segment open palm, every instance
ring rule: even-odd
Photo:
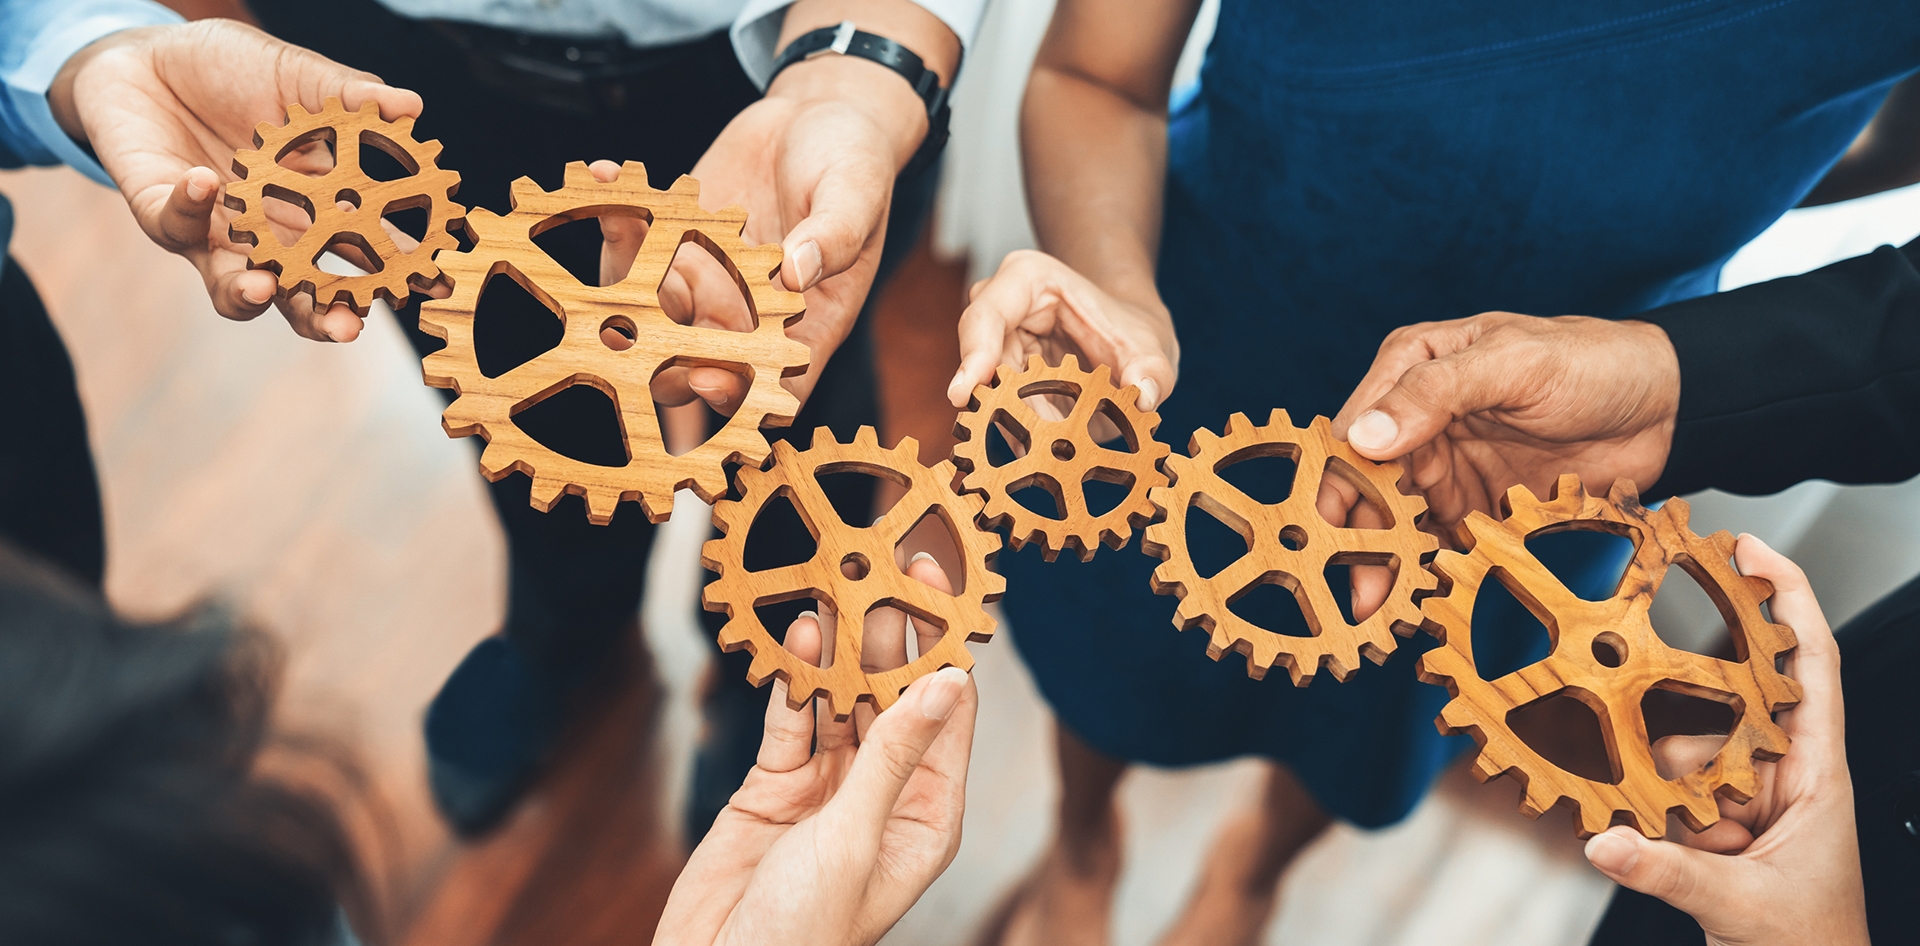
[[[156,244],[191,261],[201,273],[216,309],[227,318],[252,319],[276,301],[277,281],[271,272],[247,269],[248,245],[234,243],[227,234],[233,213],[219,203],[219,184],[234,179],[230,166],[234,151],[252,147],[255,125],[284,122],[288,104],[297,103],[317,113],[327,97],[339,97],[349,110],[374,99],[386,120],[420,114],[419,95],[386,86],[379,79],[273,38],[252,27],[226,20],[202,20],[194,23],[127,30],[105,38],[75,57],[63,72],[67,92],[55,95],[56,112],[71,132],[77,125],[126,199],[139,225]],[[277,299],[292,327],[304,337],[346,341],[358,334],[360,319],[346,306],[315,312],[310,296]],[[307,222],[302,218],[274,221],[296,231]]]

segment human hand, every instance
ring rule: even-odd
[[[1839,649],[1803,571],[1750,534],[1740,536],[1734,559],[1742,573],[1768,579],[1776,592],[1768,605],[1773,619],[1794,628],[1799,647],[1787,658],[1788,672],[1801,684],[1803,700],[1777,717],[1792,743],[1778,763],[1758,762],[1759,787],[1746,805],[1720,798],[1721,821],[1699,834],[1680,830],[1679,841],[1651,841],[1629,828],[1615,827],[1588,840],[1585,853],[1597,869],[1625,887],[1655,896],[1692,915],[1707,933],[1707,943],[1747,946],[1813,943],[1865,946],[1869,941],[1851,787],[1846,757]],[[1664,776],[1696,769],[1714,757],[1720,740],[1710,737],[1667,737],[1654,747]]]
[[[1007,255],[995,275],[974,285],[959,325],[962,362],[946,393],[954,406],[965,409],[976,387],[989,382],[1001,364],[1024,368],[1029,356],[1040,353],[1051,364],[1059,364],[1066,353],[1076,354],[1083,365],[1105,364],[1112,368],[1118,386],[1138,385],[1140,409],[1153,411],[1172,390],[1177,378],[1178,346],[1169,313],[1155,301],[1150,307],[1125,301],[1107,292],[1054,257],[1037,251],[1023,250]]]
[[[1644,490],[1657,481],[1667,459],[1677,415],[1680,385],[1678,358],[1664,332],[1652,324],[1567,316],[1550,319],[1494,311],[1464,319],[1406,326],[1387,336],[1371,368],[1334,420],[1332,430],[1370,460],[1399,460],[1429,504],[1428,527],[1450,527],[1474,509],[1497,516],[1500,496],[1519,483],[1544,496],[1562,473],[1573,472],[1602,491],[1623,476]]]
[[[917,680],[892,707],[876,716],[864,703],[846,721],[837,721],[825,703],[790,710],[786,682],[774,682],[757,764],[714,823],[673,888],[656,934],[655,944],[785,943],[806,946],[870,944],[882,937],[950,863],[959,845],[977,697],[970,675],[951,667]],[[905,616],[888,608],[870,620],[861,663],[872,671],[905,664]],[[808,613],[789,627],[785,646],[802,659],[818,664],[824,649],[821,619]],[[942,591],[951,587],[931,557],[918,557],[907,568],[908,575]],[[937,644],[938,632],[919,636],[921,653]]]
[[[907,84],[876,62],[824,55],[782,70],[761,100],[747,107],[728,124],[693,169],[704,208],[740,206],[749,213],[744,238],[754,244],[781,242],[784,260],[775,277],[781,287],[805,293],[806,315],[788,324],[788,336],[807,344],[813,355],[807,372],[783,381],[804,403],[833,352],[848,335],[872,285],[882,251],[896,173],[911,157],[928,128],[924,105]],[[678,321],[742,332],[754,330],[753,316],[730,273],[707,252],[680,252],[660,292],[663,310]],[[655,397],[668,406],[704,399],[717,412],[730,415],[742,403],[750,379],[724,367],[668,367],[655,382]],[[647,229],[644,220],[603,217],[603,269],[621,273],[630,267]]]
[[[287,104],[297,102],[317,113],[333,95],[352,111],[369,99],[378,102],[383,120],[419,115],[422,105],[419,95],[384,85],[379,79],[230,20],[201,20],[185,24],[131,29],[112,34],[85,48],[63,67],[48,94],[56,118],[71,137],[89,144],[123,194],[143,231],[158,245],[189,260],[200,272],[217,312],[230,319],[251,320],[275,303],[298,335],[317,340],[350,341],[358,335],[363,321],[345,304],[316,309],[311,296],[281,294],[274,273],[246,268],[250,245],[233,243],[227,232],[234,212],[222,206],[219,193],[234,151],[253,147],[253,130],[260,122],[284,122]],[[303,219],[274,221],[295,230],[305,228]]]

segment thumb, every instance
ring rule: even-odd
[[[810,213],[791,229],[782,242],[783,253],[782,276],[785,287],[791,291],[803,291],[854,266],[871,237],[885,225],[891,194],[892,176],[869,169],[831,169],[820,176],[806,202]]]
[[[177,254],[207,247],[213,209],[218,195],[220,180],[219,175],[208,167],[194,167],[187,170],[170,191],[161,207],[148,219],[142,221],[151,239],[164,249]]]
[[[1752,865],[1739,859],[1694,849],[1680,844],[1648,840],[1630,827],[1616,826],[1589,839],[1584,850],[1589,861],[1605,875],[1624,887],[1656,897],[1694,917],[1700,925],[1709,929],[1724,927],[1729,912],[1752,909],[1745,875]]]
[[[841,823],[829,836],[845,837],[857,851],[877,850],[879,838],[899,796],[963,695],[971,676],[963,669],[948,667],[914,682],[894,705],[878,716],[867,733],[845,781],[821,815]]]
[[[1504,406],[1510,374],[1491,360],[1463,352],[1415,364],[1404,371],[1390,389],[1354,420],[1347,432],[1348,442],[1365,457],[1382,461],[1398,458],[1438,437],[1453,420],[1476,412]]]

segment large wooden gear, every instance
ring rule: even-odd
[[[452,230],[466,210],[449,199],[458,191],[460,176],[435,164],[442,147],[438,141],[415,142],[412,117],[383,122],[376,102],[369,100],[356,112],[348,112],[337,97],[329,97],[320,113],[310,113],[298,103],[289,106],[286,125],[259,124],[254,135],[255,149],[236,152],[232,167],[239,180],[227,184],[225,204],[240,214],[230,223],[230,239],[252,245],[250,265],[276,273],[283,294],[312,294],[317,308],[343,302],[364,316],[376,295],[396,307],[404,304],[412,290],[427,291],[439,276],[434,254],[458,245]],[[314,222],[291,246],[283,244],[268,225],[267,197],[300,206]],[[412,251],[401,251],[381,222],[388,213],[426,207],[429,220],[424,237]],[[292,151],[322,140],[331,141],[335,165],[324,175],[310,176],[278,163]],[[357,276],[321,271],[317,262],[330,246],[345,242],[356,246],[377,269]],[[391,181],[374,180],[361,167],[361,144],[370,145],[394,158],[411,173]]]
[[[1106,365],[1082,372],[1074,355],[1067,354],[1058,368],[1049,368],[1042,357],[1034,354],[1023,372],[1004,365],[998,369],[996,385],[976,388],[970,410],[958,416],[953,460],[964,474],[962,489],[985,496],[982,525],[992,529],[1008,525],[1014,549],[1038,542],[1048,562],[1069,546],[1077,549],[1082,560],[1091,559],[1102,542],[1118,550],[1128,542],[1134,528],[1150,521],[1155,511],[1148,491],[1168,482],[1159,465],[1171,450],[1152,436],[1159,423],[1158,414],[1138,409],[1138,387],[1115,388]],[[1002,466],[993,466],[987,458],[987,432],[995,422],[1015,429],[1009,433],[1029,446],[1026,454]],[[1127,487],[1126,498],[1097,516],[1089,511],[1083,484],[1094,479]],[[1061,515],[1056,519],[1025,508],[1011,494],[1035,485],[1051,494]],[[1072,398],[1072,408],[1060,419],[1041,417],[1024,399],[1041,393]],[[1128,449],[1115,449],[1094,441],[1089,424],[1104,414],[1119,430]]]
[[[1691,831],[1700,831],[1719,821],[1717,794],[1744,803],[1757,788],[1756,760],[1778,760],[1789,741],[1770,714],[1798,703],[1800,687],[1775,666],[1797,643],[1791,628],[1768,621],[1759,607],[1773,592],[1765,579],[1738,575],[1729,562],[1736,540],[1724,531],[1704,539],[1688,530],[1688,504],[1675,498],[1656,511],[1643,507],[1629,481],[1616,482],[1609,497],[1589,496],[1577,476],[1561,476],[1552,497],[1542,502],[1520,485],[1507,492],[1503,522],[1476,511],[1461,524],[1461,540],[1470,552],[1441,551],[1433,566],[1451,585],[1447,593],[1424,601],[1426,627],[1443,641],[1419,665],[1421,680],[1445,686],[1453,697],[1437,721],[1443,733],[1468,732],[1481,746],[1474,773],[1483,781],[1511,772],[1524,783],[1521,810],[1536,818],[1563,799],[1573,804],[1575,824],[1582,838],[1624,823],[1653,839],[1664,836],[1669,813],[1677,813]],[[1729,704],[1738,718],[1719,754],[1704,767],[1670,780],[1659,775],[1651,750],[1641,702],[1654,687]],[[1559,693],[1579,699],[1597,714],[1617,783],[1582,778],[1553,764],[1514,733],[1507,720],[1511,711]],[[1549,629],[1553,648],[1546,659],[1491,681],[1482,679],[1474,663],[1470,623],[1478,591],[1491,574]],[[1598,530],[1632,539],[1635,553],[1616,592],[1606,600],[1590,601],[1575,596],[1526,550],[1529,536],[1569,529]],[[1674,565],[1694,576],[1727,618],[1739,659],[1726,661],[1678,650],[1662,642],[1647,616],[1651,602]]]
[[[1166,462],[1172,485],[1153,490],[1151,497],[1167,518],[1146,528],[1143,549],[1165,560],[1152,575],[1153,590],[1181,597],[1174,622],[1182,631],[1198,626],[1211,632],[1208,654],[1218,661],[1230,650],[1245,654],[1249,675],[1259,680],[1276,664],[1287,667],[1295,686],[1307,686],[1322,665],[1340,682],[1357,672],[1360,656],[1382,664],[1397,646],[1396,634],[1410,635],[1422,621],[1417,595],[1435,589],[1436,581],[1421,561],[1438,549],[1438,540],[1415,527],[1427,508],[1424,499],[1399,493],[1400,467],[1375,463],[1332,436],[1329,419],[1317,416],[1305,430],[1292,425],[1286,411],[1274,410],[1267,425],[1255,426],[1244,414],[1234,413],[1221,436],[1203,428],[1194,432],[1187,457],[1175,453]],[[1359,624],[1348,623],[1324,575],[1329,564],[1391,566],[1395,577],[1386,602]],[[1211,577],[1200,576],[1187,549],[1186,533],[1189,510],[1196,505],[1237,531],[1249,545],[1247,553]],[[1293,593],[1312,636],[1283,635],[1261,627],[1231,612],[1231,603],[1261,584],[1279,584]],[[1292,458],[1297,469],[1290,494],[1278,504],[1259,503],[1221,478],[1218,472],[1235,463],[1263,455]],[[1390,520],[1384,529],[1341,528],[1329,524],[1315,506],[1322,480],[1329,475],[1341,477]]]
[[[905,438],[892,450],[880,448],[874,429],[862,426],[849,444],[838,443],[829,428],[816,429],[811,448],[803,452],[784,441],[775,444],[770,468],[742,467],[737,476],[740,498],[717,503],[712,517],[723,537],[708,541],[702,549],[702,563],[719,575],[702,593],[705,608],[729,615],[718,639],[724,651],[749,650],[754,656],[748,678],[757,687],[775,676],[788,682],[790,704],[796,709],[815,697],[825,697],[837,717],[845,719],[862,699],[884,711],[916,679],[950,665],[970,670],[974,663],[965,643],[989,641],[995,624],[983,607],[1004,592],[1005,580],[987,565],[1000,546],[999,536],[972,527],[982,503],[978,496],[954,493],[952,464],[921,465],[913,438]],[[838,616],[840,631],[833,636],[831,666],[817,668],[782,648],[755,612],[754,607],[808,598],[819,600]],[[743,562],[748,532],[764,506],[777,496],[789,499],[818,545],[805,563],[749,572]],[[939,642],[903,667],[872,673],[863,671],[861,621],[879,607],[901,608],[918,624],[930,624],[944,632]],[[959,545],[965,574],[951,576],[960,592],[949,596],[907,576],[896,556],[900,541],[928,514],[939,515]],[[905,495],[871,527],[847,526],[823,493],[818,475],[853,471],[887,479],[907,489]]]
[[[567,165],[563,186],[549,194],[527,177],[512,184],[512,211],[505,216],[475,209],[466,222],[476,242],[471,251],[443,254],[440,265],[454,283],[452,297],[422,305],[421,328],[449,343],[423,360],[425,381],[459,393],[444,415],[443,426],[452,437],[478,434],[487,440],[480,469],[492,481],[518,471],[532,478],[531,505],[547,512],[568,492],[584,497],[591,522],[609,523],[619,502],[635,499],[654,523],[671,515],[674,491],[686,487],[709,503],[727,491],[725,463],[761,464],[769,445],[760,427],[790,424],[800,404],[780,380],[806,371],[809,348],[786,335],[786,324],[804,311],[803,297],[773,284],[783,256],[779,245],[749,246],[740,239],[747,215],[736,207],[711,212],[700,207],[697,181],[683,175],[666,191],[650,188],[643,165],[627,161],[615,182],[599,182],[581,161]],[[750,372],[750,387],[736,413],[702,445],[679,456],[668,454],[649,385],[660,370],[674,366],[720,366]],[[565,326],[558,346],[496,377],[481,372],[474,344],[474,318],[485,283],[504,272],[555,313]],[[613,399],[628,459],[622,466],[596,465],[564,456],[540,444],[514,423],[513,415],[575,384],[590,384]],[[663,311],[657,292],[677,251],[684,242],[698,242],[733,273],[757,320],[751,333],[678,324]],[[632,268],[623,279],[604,287],[583,284],[533,242],[533,237],[567,221],[611,213],[648,217],[652,222]],[[630,347],[615,351],[602,338],[608,327],[633,340]]]

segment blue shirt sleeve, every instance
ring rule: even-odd
[[[151,0],[0,0],[0,109],[0,168],[66,163],[104,185],[112,183],[93,155],[59,128],[48,103],[47,92],[58,72],[75,53],[102,37],[126,28],[183,22],[178,14]]]

